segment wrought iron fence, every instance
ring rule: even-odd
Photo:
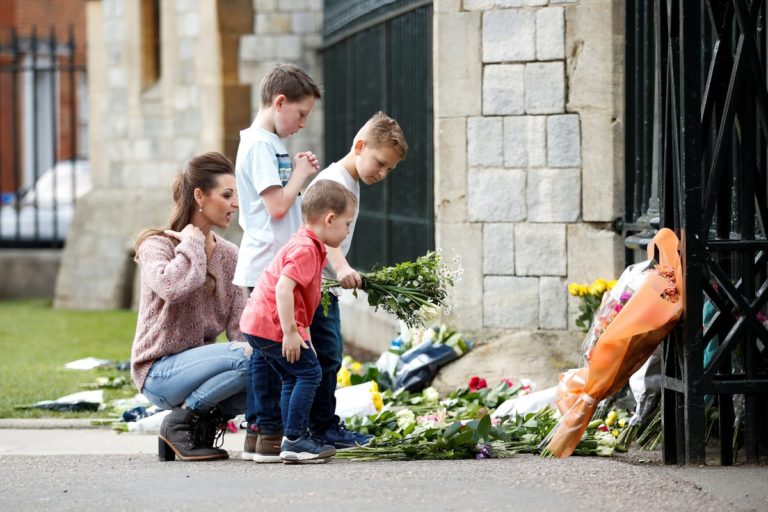
[[[90,176],[85,154],[86,104],[85,66],[77,61],[74,32],[71,27],[69,33],[62,38],[52,29],[44,36],[33,29],[31,34],[23,35],[14,30],[0,32],[0,187],[1,196],[0,227],[0,247],[61,247],[64,242],[77,197],[90,188]]]
[[[409,146],[408,156],[386,180],[369,187],[363,186],[361,192],[361,207],[349,260],[357,268],[368,269],[377,264],[386,265],[413,259],[434,247],[432,84],[431,62],[432,12],[431,1],[374,1],[326,0],[324,14],[325,153],[329,161],[340,158],[348,152],[355,134],[367,119],[380,109],[397,120],[403,129]]]
[[[768,461],[768,334],[766,312],[768,297],[768,240],[766,234],[768,187],[768,106],[766,32],[766,1],[718,0],[644,2],[640,0],[626,0],[626,113],[627,213],[630,223],[645,216],[645,225],[635,226],[648,232],[655,212],[661,225],[673,228],[680,235],[684,277],[685,312],[680,324],[664,344],[663,385],[664,462],[697,464],[707,462],[708,425],[719,432],[719,460],[722,465],[734,464],[740,452],[748,464]]]

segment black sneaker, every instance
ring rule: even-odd
[[[337,449],[341,449],[366,445],[374,436],[359,433],[346,429],[343,421],[338,424],[333,425],[324,432],[312,434],[324,443],[335,446]]]
[[[284,463],[312,463],[327,462],[332,456],[336,454],[336,450],[333,446],[325,444],[308,434],[305,434],[295,440],[291,441],[287,437],[283,437],[280,449],[280,457]]]

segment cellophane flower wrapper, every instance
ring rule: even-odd
[[[598,402],[621,389],[650,356],[662,340],[671,330],[682,314],[682,277],[677,238],[671,230],[664,228],[658,232],[648,247],[648,261],[628,267],[612,290],[606,293],[585,339],[584,348],[585,363],[582,368],[567,371],[560,376],[555,404],[563,416],[542,443],[547,454],[563,458],[572,454],[592,418]],[[659,264],[653,265],[654,247],[659,249]]]

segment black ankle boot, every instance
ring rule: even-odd
[[[218,449],[220,452],[227,453],[226,450],[220,449],[223,443],[224,436],[230,419],[221,413],[216,407],[207,413],[200,413],[195,424],[193,438],[197,446],[207,448]]]
[[[196,442],[195,429],[196,425],[199,421],[199,414],[190,409],[174,408],[163,420],[159,429],[158,452],[160,461],[173,461],[177,455],[181,460],[188,461],[225,459],[229,456],[226,451],[202,446]]]

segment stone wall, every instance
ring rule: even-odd
[[[192,155],[209,150],[226,151],[227,129],[247,122],[251,106],[245,110],[245,121],[234,104],[243,91],[231,69],[236,69],[237,46],[232,44],[232,36],[251,30],[252,16],[243,18],[243,14],[251,11],[250,0],[186,0],[160,2],[160,52],[162,64],[158,81],[148,86],[142,84],[142,34],[140,2],[105,0],[87,2],[89,93],[89,149],[94,189],[78,203],[57,280],[55,303],[56,307],[98,309],[130,306],[135,268],[132,249],[136,234],[143,227],[165,225],[171,206],[170,186],[173,176]],[[231,10],[221,9],[225,3]]]
[[[576,303],[567,297],[566,282],[618,276],[624,265],[621,238],[610,230],[610,223],[622,210],[623,137],[621,132],[623,3],[606,0],[575,1],[519,0],[436,0],[434,4],[435,188],[437,246],[462,255],[465,274],[458,290],[459,304],[452,322],[462,329],[549,331],[577,340],[580,334],[572,332]]]
[[[319,51],[322,44],[323,0],[253,0],[255,16],[253,33],[242,36],[240,50],[240,81],[252,84],[252,119],[257,114],[259,103],[259,84],[263,76],[277,63],[290,63],[298,65],[314,79],[318,84],[322,84],[323,69]],[[323,102],[319,101],[315,105],[306,126],[302,131],[286,140],[286,145],[290,153],[307,150],[313,151],[324,165],[323,152]]]

